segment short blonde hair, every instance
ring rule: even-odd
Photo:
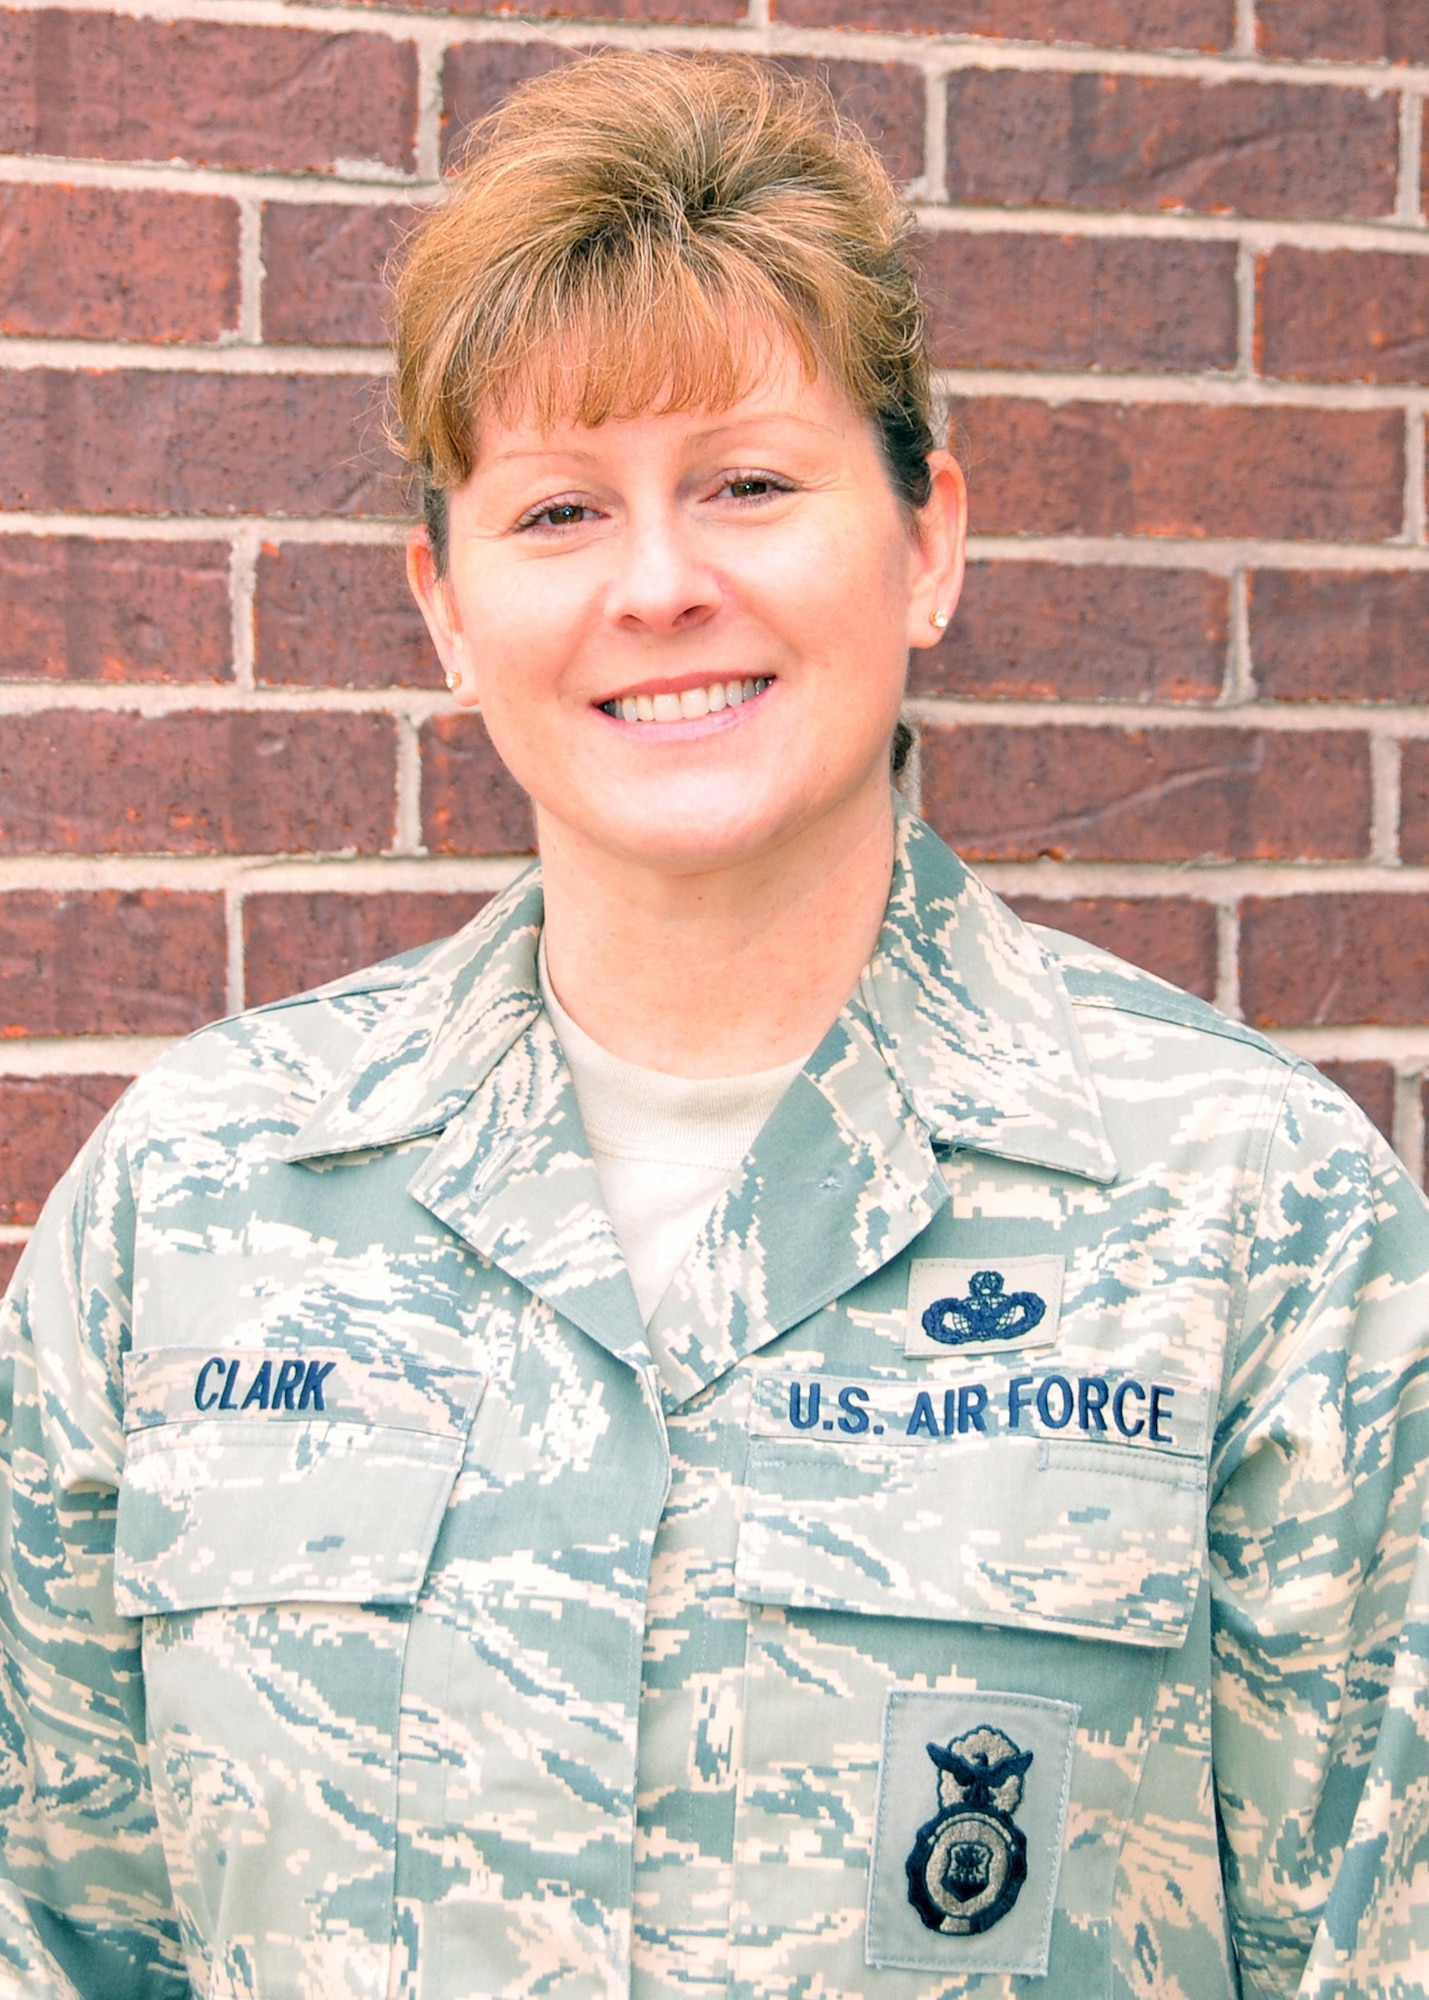
[[[444,493],[471,473],[478,416],[519,404],[547,424],[558,412],[595,425],[621,412],[728,405],[742,392],[774,334],[790,338],[810,373],[823,366],[877,426],[896,491],[912,507],[927,499],[932,407],[921,310],[906,251],[912,220],[869,141],[841,117],[825,89],[760,60],[613,50],[531,79],[475,131],[466,164],[445,202],[413,232],[396,283],[396,389],[400,444],[426,487],[429,525],[445,530]]]

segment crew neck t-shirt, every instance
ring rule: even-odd
[[[803,1059],[744,1076],[701,1079],[681,1077],[635,1065],[610,1053],[575,1022],[556,997],[549,980],[543,940],[538,960],[541,995],[568,1064],[603,1198],[632,1281],[642,1319],[647,1322],[718,1198],[732,1183],[741,1164],[778,1101],[803,1066]]]

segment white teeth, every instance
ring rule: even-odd
[[[602,704],[606,712],[628,722],[669,722],[699,718],[741,705],[763,693],[772,684],[768,678],[748,678],[688,689],[679,694],[667,693],[618,697]]]

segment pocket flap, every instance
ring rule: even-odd
[[[165,1348],[126,1356],[126,1466],[117,1501],[115,1606],[128,1616],[283,1600],[413,1603],[419,1591],[486,1378],[476,1371],[429,1364],[400,1354],[369,1358],[335,1346],[297,1350]]]
[[[736,1593],[745,1602],[1048,1630],[1151,1647],[1178,1646],[1184,1641],[1200,1586],[1205,1538],[1205,1467],[1198,1455],[995,1429],[935,1432],[913,1441],[903,1423],[886,1425],[887,1444],[864,1417],[871,1393],[881,1405],[883,1384],[860,1385],[861,1402],[840,1395],[843,1383],[824,1383],[824,1406],[853,1412],[860,1425],[856,1441],[835,1434],[804,1440],[785,1434],[752,1436],[736,1569]],[[789,1383],[770,1383],[757,1400],[755,1430],[788,1430]]]

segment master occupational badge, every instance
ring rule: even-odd
[[[1011,1817],[1023,1799],[1023,1778],[1034,1757],[998,1730],[983,1725],[951,1740],[945,1749],[928,1743],[928,1754],[938,1768],[939,1814],[920,1828],[906,1862],[909,1900],[927,1928],[951,1935],[975,1935],[991,1928],[1012,1909],[1027,1875],[1026,1839]]]

